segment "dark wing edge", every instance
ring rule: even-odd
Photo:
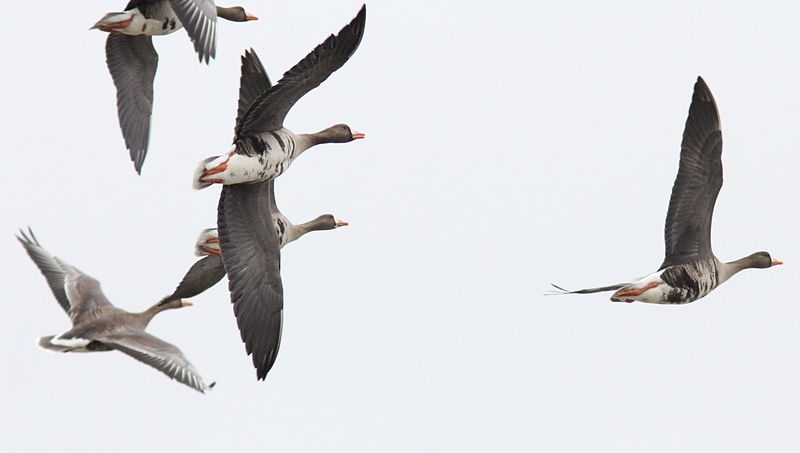
[[[54,256],[41,246],[30,227],[29,226],[27,235],[23,229],[16,237],[23,246],[28,254],[45,278],[53,294],[61,307],[69,314],[71,305],[66,293],[64,284],[67,277],[66,273]]]
[[[118,33],[110,33],[106,41],[106,63],[117,91],[117,106],[120,129],[137,173],[141,173],[141,169],[148,151],[153,100],[153,83],[157,67],[158,57],[150,36],[131,36]]]
[[[723,182],[723,174],[721,158],[722,148],[722,138],[719,114],[714,98],[704,80],[698,76],[682,138],[679,168],[673,187],[665,224],[665,259],[660,269],[706,257],[713,256],[710,237],[714,206]]]
[[[279,82],[255,101],[242,118],[237,138],[279,129],[292,106],[304,95],[321,84],[334,72],[343,66],[359,46],[364,33],[366,18],[366,5],[363,5],[355,18],[336,35],[331,35],[303,59],[283,75]]]
[[[255,51],[251,48],[244,53],[241,58],[241,73],[237,115],[235,129],[235,136],[239,135],[239,131],[242,119],[247,111],[255,100],[270,89],[272,85],[267,73]]]
[[[204,393],[215,384],[206,385],[203,379],[194,367],[177,347],[150,334],[142,332],[137,334],[113,336],[97,339],[113,349],[124,353],[160,371],[169,377],[198,391]]]
[[[21,237],[17,236],[29,255],[45,277],[58,302],[67,313],[74,324],[86,319],[95,317],[113,306],[103,293],[100,284],[97,280],[62,260],[49,254],[38,242],[30,228],[27,235],[21,231]]]
[[[218,228],[223,261],[228,274],[230,296],[242,339],[245,344],[247,354],[252,354],[253,363],[257,371],[257,379],[263,380],[275,362],[280,346],[283,317],[283,291],[280,273],[280,246],[267,200],[270,186],[269,182],[223,186],[218,209]]]
[[[195,51],[197,52],[199,60],[208,64],[211,58],[215,58],[216,44],[216,31],[217,13],[215,3],[211,0],[169,0],[171,6],[193,43]]]
[[[197,261],[191,266],[173,293],[159,301],[162,303],[176,299],[183,299],[196,296],[202,293],[216,284],[225,276],[226,272],[221,257],[216,255],[208,255]]]

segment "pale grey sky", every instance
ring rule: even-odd
[[[367,133],[366,141],[320,147],[302,156],[276,184],[281,211],[300,221],[328,211],[351,222],[350,228],[313,234],[285,248],[282,257],[286,310],[281,353],[266,382],[259,382],[241,343],[224,283],[193,300],[195,307],[162,314],[149,331],[177,345],[216,388],[205,397],[120,353],[57,355],[36,348],[35,337],[63,332],[70,325],[38,271],[13,237],[16,229],[30,224],[47,250],[99,279],[111,301],[123,308],[139,311],[171,291],[193,260],[193,242],[200,229],[214,225],[219,188],[193,192],[190,182],[196,162],[229,148],[235,116],[240,56],[245,48],[255,48],[273,80],[356,14],[361,1],[254,1],[242,4],[263,20],[246,24],[219,23],[217,60],[201,66],[184,31],[154,39],[159,56],[150,151],[141,177],[134,174],[117,125],[113,84],[104,64],[104,33],[87,30],[96,19],[126,3],[91,0],[56,8],[48,2],[30,2],[0,17],[3,57],[4,214],[0,218],[0,270],[5,277],[0,414],[0,449],[5,451],[392,452],[423,451],[673,452],[797,451],[800,395],[798,356],[800,310],[793,286],[800,249],[797,240],[797,120],[800,115],[797,2],[675,1],[655,7],[638,2],[519,2],[369,1],[366,33],[358,51],[344,67],[295,106],[285,124],[296,132],[315,131],[341,121]],[[763,249],[788,263],[780,268],[741,274],[701,301],[680,307],[610,303],[606,296],[542,297],[551,281],[570,287],[615,283],[655,271],[663,257],[663,222],[678,163],[680,139],[696,75],[704,76],[717,100],[723,122],[725,181],[715,211],[713,242],[718,257],[729,260]]]

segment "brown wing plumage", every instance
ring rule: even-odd
[[[171,344],[145,332],[133,333],[134,334],[111,336],[97,339],[102,343],[111,348],[122,352],[140,361],[153,367],[172,378],[203,393],[210,388],[197,371],[178,348]]]
[[[36,265],[45,277],[56,299],[69,316],[74,325],[98,317],[110,309],[114,308],[102,291],[98,281],[69,264],[53,256],[41,246],[30,228],[28,234],[21,231],[18,239]]]

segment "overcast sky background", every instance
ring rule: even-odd
[[[28,2],[17,13],[0,15],[4,47],[2,117],[4,213],[0,218],[0,271],[4,276],[0,387],[0,449],[5,451],[392,452],[423,451],[675,452],[798,451],[800,418],[800,303],[796,300],[798,151],[800,6],[795,2],[674,1],[654,8],[641,2],[521,2],[369,1],[366,34],[352,60],[293,108],[285,124],[299,134],[342,122],[367,133],[366,141],[317,147],[298,159],[276,185],[279,207],[296,222],[330,212],[351,222],[350,228],[312,234],[282,250],[286,318],[279,358],[265,382],[259,382],[239,337],[225,283],[192,300],[195,307],[162,313],[148,331],[180,347],[215,389],[205,397],[120,353],[58,355],[36,348],[35,338],[67,331],[70,323],[13,233],[30,224],[47,250],[100,280],[107,296],[121,308],[140,311],[170,293],[193,261],[193,243],[200,229],[215,225],[219,187],[193,192],[190,181],[197,162],[229,148],[236,111],[241,53],[254,47],[274,80],[357,13],[360,1],[254,1],[243,5],[261,21],[242,24],[219,21],[217,60],[200,66],[185,31],[154,39],[159,56],[150,151],[141,176],[135,176],[117,124],[114,87],[105,65],[104,33],[87,30],[98,18],[126,3],[91,0],[55,9],[50,2]],[[701,301],[681,307],[610,303],[607,295],[543,297],[551,281],[572,288],[617,283],[653,272],[663,260],[663,223],[677,166],[681,135],[696,75],[704,76],[717,100],[723,123],[725,181],[715,211],[713,245],[724,261],[765,249],[788,264],[778,268],[741,274]]]

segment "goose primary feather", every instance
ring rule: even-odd
[[[304,95],[318,86],[348,61],[360,44],[365,29],[366,9],[365,4],[352,21],[336,35],[332,35],[287,72],[276,85],[271,85],[261,62],[253,50],[246,52],[243,58],[239,105],[235,128],[234,143],[225,154],[205,159],[198,165],[193,178],[193,188],[201,189],[215,183],[228,185],[264,181],[276,177],[285,171],[294,159],[310,147],[323,143],[344,143],[363,138],[363,133],[353,131],[346,124],[338,124],[313,134],[295,134],[283,126],[284,120],[291,107]]]
[[[610,300],[617,302],[630,302],[637,301],[661,304],[683,304],[695,301],[705,296],[740,271],[749,268],[766,268],[782,264],[780,260],[772,258],[768,252],[757,252],[736,261],[722,262],[714,255],[711,245],[711,226],[715,203],[723,181],[722,159],[722,138],[718,108],[710,90],[702,77],[697,78],[682,141],[678,174],[674,182],[665,224],[665,258],[657,271],[635,281],[596,288],[570,291],[554,285],[557,294],[583,294],[615,290]]]
[[[203,393],[214,385],[207,385],[194,367],[177,347],[145,332],[145,328],[153,317],[162,311],[192,305],[180,299],[159,302],[143,312],[133,313],[117,308],[106,298],[97,280],[52,255],[40,245],[30,228],[27,234],[21,230],[18,240],[44,276],[58,303],[68,315],[72,323],[72,328],[58,335],[42,337],[38,342],[40,347],[59,352],[95,352],[117,350],[153,367],[175,380]]]
[[[195,244],[195,254],[202,257],[191,266],[173,293],[162,300],[190,298],[202,293],[220,281],[226,275],[219,244],[219,234],[217,228],[207,228],[202,231]],[[278,237],[279,247],[281,248],[310,232],[329,230],[349,225],[346,221],[336,219],[332,214],[324,214],[308,222],[297,225],[291,222],[277,207],[274,197],[274,180],[270,180],[270,209],[274,228]]]
[[[105,45],[107,65],[117,91],[117,107],[120,128],[136,172],[140,173],[149,147],[150,127],[153,103],[153,84],[158,62],[158,55],[152,43],[152,37],[171,33],[181,28],[185,28],[194,45],[200,61],[207,62],[216,55],[216,18],[221,17],[236,23],[258,19],[240,7],[217,7],[212,0],[131,0],[123,12],[108,13],[91,28],[109,32]]]

